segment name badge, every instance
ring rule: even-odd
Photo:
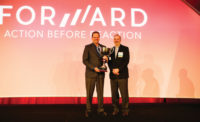
[[[111,60],[111,57],[109,57],[109,60]]]
[[[118,52],[118,58],[122,58],[123,56],[123,52]]]

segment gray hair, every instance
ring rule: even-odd
[[[116,36],[120,37],[120,41],[121,40],[121,36],[118,34],[116,34],[112,37],[116,37]]]

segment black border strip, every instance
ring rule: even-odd
[[[188,2],[185,0],[181,0],[196,12],[196,13],[200,15],[200,11],[199,11]]]

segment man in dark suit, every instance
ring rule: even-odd
[[[104,56],[103,59],[98,52],[100,51],[100,47],[104,46],[100,44],[99,43],[100,38],[100,34],[98,31],[94,31],[92,34],[92,43],[85,46],[84,52],[83,55],[83,63],[85,64],[86,68],[85,76],[86,84],[87,100],[85,116],[88,117],[91,115],[92,108],[91,107],[92,103],[92,99],[95,86],[96,85],[97,94],[98,100],[98,111],[97,109],[98,114],[102,115],[103,116],[107,116],[107,114],[108,113],[104,112],[103,103],[103,93],[104,81],[105,73],[100,71],[98,67],[99,67],[103,64],[102,60],[108,57]]]
[[[112,102],[114,109],[113,113],[112,114],[113,116],[118,115],[119,111],[119,95],[118,90],[119,88],[122,98],[122,115],[124,116],[128,116],[129,109],[128,108],[129,103],[128,86],[128,79],[129,75],[128,71],[129,55],[129,48],[121,44],[121,36],[117,34],[115,35],[114,36],[114,52],[111,54],[109,58],[108,63],[110,70],[110,77],[112,97]]]

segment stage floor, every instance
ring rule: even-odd
[[[94,105],[94,115],[93,117],[89,119],[85,118],[84,113],[85,109],[85,105],[1,105],[0,108],[0,122],[83,122],[87,121],[96,122],[97,120],[103,122],[116,122],[121,121],[126,122],[133,122],[131,121],[138,122],[184,122],[199,122],[200,120],[200,105],[198,104],[190,104],[186,103],[182,104],[173,103],[167,104],[163,103],[161,104],[157,104],[153,103],[145,104],[137,103],[139,104],[131,104],[130,107],[131,111],[130,112],[129,117],[124,118],[120,116],[116,117],[112,117],[111,114],[112,110],[112,106],[109,104],[110,105],[105,105],[105,111],[109,114],[107,118],[102,118],[96,115],[96,111],[97,105]]]

